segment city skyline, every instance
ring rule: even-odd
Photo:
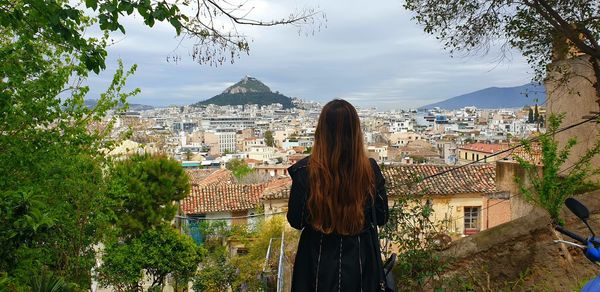
[[[116,43],[109,48],[108,69],[99,76],[91,76],[88,83],[93,88],[88,98],[96,98],[108,82],[119,58],[128,66],[138,63],[138,72],[129,79],[129,88],[140,87],[143,91],[129,102],[158,106],[191,104],[214,96],[247,75],[258,78],[272,89],[288,96],[322,102],[337,98],[343,98],[358,106],[397,109],[417,107],[488,87],[509,87],[522,85],[530,81],[532,74],[527,64],[519,53],[511,51],[505,60],[499,61],[498,47],[491,47],[488,56],[452,57],[437,40],[422,31],[398,2],[384,1],[378,5],[365,7],[356,1],[344,2],[344,10],[339,9],[342,1],[332,1],[318,6],[315,1],[253,1],[249,3],[254,7],[251,16],[261,19],[270,19],[296,11],[297,3],[305,7],[313,7],[326,13],[327,17],[322,24],[327,26],[320,29],[316,26],[301,28],[311,36],[299,35],[297,27],[238,27],[250,40],[250,55],[243,55],[233,63],[215,67],[195,63],[189,55],[192,42],[175,38],[175,32],[168,24],[157,23],[154,28],[145,28],[138,17],[128,17],[126,21],[127,37],[117,34],[113,36]],[[177,63],[167,62],[167,56],[180,55],[183,59]]]

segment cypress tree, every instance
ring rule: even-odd
[[[533,123],[534,121],[534,113],[532,108],[530,107],[528,111],[528,118],[527,123]]]

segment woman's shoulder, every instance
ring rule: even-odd
[[[378,170],[380,169],[378,162],[373,158],[369,158],[369,160],[373,169]]]
[[[305,171],[309,161],[310,157],[311,156],[307,156],[289,167],[288,169],[288,173],[293,176],[296,173],[301,171]]]

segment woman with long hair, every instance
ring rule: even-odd
[[[374,242],[374,225],[384,225],[388,218],[388,206],[385,188],[385,181],[375,160],[369,159],[364,148],[362,132],[358,115],[354,107],[344,100],[336,99],[326,104],[321,112],[315,134],[315,139],[311,155],[299,161],[288,169],[292,182],[288,207],[287,219],[291,226],[302,231],[295,260],[292,281],[292,291],[380,291],[381,268],[379,251]]]

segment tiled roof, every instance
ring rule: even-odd
[[[289,198],[289,193],[291,186],[292,181],[290,177],[282,179],[273,180],[267,183],[262,195],[262,199],[265,200],[281,199],[285,199]]]
[[[455,168],[457,168],[452,166],[430,165],[411,165],[387,166],[381,170],[386,180],[386,186],[389,196],[408,195],[425,194],[439,196],[446,196],[459,194],[480,193],[487,194],[496,192],[495,181],[495,164],[474,164],[465,166],[441,175],[427,179],[416,184],[412,183],[418,178],[422,178]],[[262,200],[285,199],[289,198],[289,192],[291,185],[291,179],[286,180],[279,180],[281,185],[277,186],[267,187],[263,193]]]
[[[209,176],[219,170],[217,169],[187,169],[185,170],[189,178],[190,182],[191,185],[198,184]]]
[[[411,165],[389,166],[385,167],[382,171],[386,181],[386,186],[389,196],[408,195],[424,194],[435,196],[445,196],[461,194],[479,193],[488,194],[496,192],[496,186],[495,182],[496,174],[496,165],[491,164],[475,164],[466,166],[435,177],[430,178],[415,184],[416,178],[422,178],[455,168],[454,166],[434,165]],[[288,199],[291,186],[291,179],[283,179],[278,181],[281,184],[265,188],[262,197],[263,200]]]
[[[292,165],[286,164],[275,164],[271,165],[258,165],[253,168],[257,169],[286,169],[290,167]]]
[[[386,181],[386,185],[389,196],[422,194],[443,196],[448,195],[472,193],[491,193],[496,191],[495,182],[495,164],[475,164],[465,166],[431,178],[425,179],[419,182],[418,180],[458,167],[437,165],[406,165],[390,167],[385,167],[382,171]]]
[[[460,146],[459,149],[474,151],[491,154],[504,150],[508,148],[508,145],[504,144],[496,144],[476,143],[471,143],[473,144],[468,144]]]
[[[207,176],[201,177],[200,175],[198,179],[191,180],[192,187],[196,186],[197,187],[203,187],[215,184],[217,185],[226,184],[230,184],[236,181],[233,176],[232,172],[226,169],[219,169],[214,171]],[[189,171],[188,174],[189,176]]]
[[[260,196],[264,189],[264,185],[219,184],[213,184],[203,187],[193,186],[190,195],[181,201],[181,208],[184,214],[202,214],[218,212],[235,211],[246,210],[254,208],[260,203]]]
[[[542,165],[542,148],[540,142],[532,142],[530,146],[530,151],[528,151],[523,147],[518,147],[511,152],[510,158],[513,160],[517,160],[516,157],[519,157],[533,164],[538,165]]]

